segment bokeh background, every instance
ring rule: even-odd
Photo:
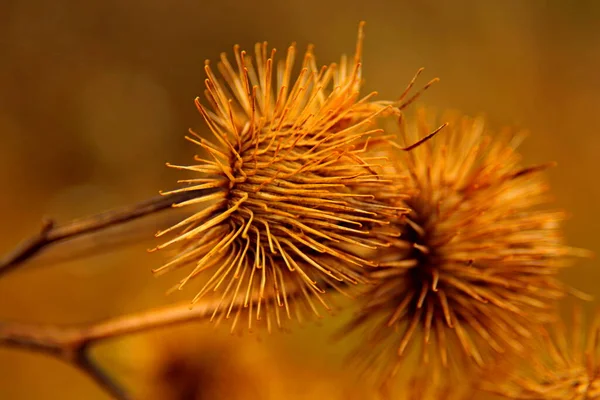
[[[38,229],[42,216],[51,216],[59,222],[155,196],[158,190],[172,188],[178,175],[163,163],[186,163],[197,150],[182,138],[190,127],[207,132],[192,100],[203,91],[203,61],[214,59],[237,43],[248,49],[257,41],[266,40],[281,51],[294,40],[301,49],[314,42],[319,64],[337,61],[341,53],[353,53],[358,20],[367,20],[364,60],[365,91],[378,90],[381,98],[396,98],[419,67],[426,67],[421,84],[436,76],[442,79],[418,101],[439,110],[449,108],[487,116],[493,127],[513,125],[533,132],[522,148],[526,163],[557,161],[559,166],[548,172],[558,205],[571,213],[565,232],[570,244],[600,252],[600,187],[597,183],[600,124],[600,1],[381,1],[286,1],[96,0],[85,1],[3,0],[0,5],[0,253]],[[197,399],[369,398],[368,392],[342,367],[346,346],[330,344],[329,335],[339,324],[335,318],[294,331],[291,335],[230,337],[202,324],[156,331],[102,344],[95,352],[103,364],[141,398],[192,399],[189,393],[203,393]],[[163,296],[172,279],[153,278],[150,270],[164,262],[164,255],[144,251],[156,244],[151,235],[165,224],[166,215],[58,246],[0,281],[0,318],[52,323],[84,323],[177,300]],[[0,348],[0,399],[104,399],[108,398],[80,373],[48,357]],[[600,294],[598,260],[585,260],[563,275],[566,281],[589,293]],[[185,391],[169,394],[160,382],[176,380]]]

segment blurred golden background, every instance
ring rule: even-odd
[[[527,163],[557,161],[559,166],[548,172],[558,205],[571,213],[565,232],[570,244],[600,253],[600,187],[597,183],[600,121],[600,1],[380,1],[263,1],[259,3],[228,0],[211,1],[105,0],[75,1],[5,0],[0,3],[0,182],[3,191],[0,197],[0,253],[10,250],[20,239],[35,232],[43,215],[63,221],[152,197],[161,189],[174,188],[178,174],[165,167],[164,162],[186,163],[197,150],[182,138],[190,127],[207,132],[192,100],[203,92],[203,59],[214,59],[237,43],[248,49],[264,39],[281,52],[294,40],[301,51],[314,42],[319,65],[337,61],[342,53],[353,53],[358,21],[367,20],[364,59],[365,92],[378,89],[381,99],[396,99],[419,67],[426,67],[421,84],[436,76],[442,79],[418,101],[439,110],[449,108],[487,116],[493,128],[511,124],[533,132],[522,148]],[[342,364],[347,345],[332,345],[328,337],[340,323],[334,317],[287,334],[234,337],[214,334],[212,326],[197,324],[106,342],[95,351],[101,363],[142,398],[189,399],[184,394],[164,394],[160,377],[182,377],[182,386],[195,384],[177,371],[195,370],[206,399],[250,399],[369,398],[365,389],[350,379]],[[190,292],[167,298],[163,294],[173,281],[153,277],[149,270],[163,263],[165,255],[144,251],[155,244],[152,234],[166,223],[163,216],[56,247],[0,281],[0,318],[49,323],[84,323],[190,297]],[[15,350],[0,349],[0,399],[107,399],[106,395],[76,370],[47,357]],[[566,281],[589,293],[600,295],[598,260],[585,260],[564,275]],[[167,371],[157,368],[169,354],[174,364]]]

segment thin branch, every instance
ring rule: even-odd
[[[101,369],[89,355],[88,351],[91,346],[102,340],[113,338],[161,327],[188,322],[209,319],[221,303],[220,299],[208,299],[203,302],[198,302],[191,310],[189,302],[180,303],[151,310],[117,317],[89,325],[70,327],[52,326],[37,324],[25,324],[13,322],[0,322],[0,346],[17,347],[49,355],[72,365],[86,374],[115,399],[120,400],[128,400],[132,397],[112,378]],[[238,305],[242,305],[245,297],[241,296],[234,303]]]
[[[107,393],[111,395],[116,400],[128,400],[132,399],[129,393],[97,364],[96,364],[87,351],[83,351],[78,354],[79,356],[74,364],[77,367],[89,377],[101,388]]]
[[[0,323],[0,346],[16,347],[49,355],[69,364],[86,374],[98,385],[116,400],[127,400],[131,399],[126,390],[93,361],[88,351],[90,342],[74,328],[62,328],[53,326],[31,325],[16,323]]]
[[[157,196],[145,201],[132,205],[113,209],[105,212],[75,220],[56,227],[54,221],[50,220],[43,221],[40,231],[36,234],[22,242],[0,260],[0,276],[14,270],[25,261],[36,255],[47,247],[57,242],[76,237],[128,222],[169,208],[174,204],[210,193],[213,189],[208,189]]]

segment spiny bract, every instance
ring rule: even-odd
[[[371,249],[387,245],[387,233],[378,234],[378,229],[403,212],[402,208],[376,201],[369,192],[399,192],[389,179],[381,175],[379,164],[384,160],[368,156],[369,138],[379,141],[385,140],[380,129],[370,129],[374,119],[380,114],[391,111],[393,102],[369,102],[373,94],[359,99],[363,31],[361,23],[355,57],[350,63],[343,56],[340,64],[318,69],[310,46],[305,54],[301,70],[294,82],[291,77],[295,54],[293,44],[288,50],[286,58],[274,68],[274,49],[268,57],[266,43],[256,45],[256,59],[253,63],[245,52],[235,47],[236,69],[223,54],[218,67],[222,78],[221,82],[206,63],[206,97],[210,107],[204,107],[197,98],[195,103],[217,141],[211,142],[193,133],[189,140],[208,152],[209,159],[197,157],[198,165],[172,167],[197,173],[203,176],[183,181],[189,186],[168,193],[208,190],[208,194],[180,203],[176,207],[198,207],[193,215],[157,235],[180,230],[178,235],[157,248],[180,245],[175,258],[155,272],[163,272],[190,265],[191,269],[177,286],[180,290],[189,280],[203,273],[209,275],[193,301],[217,291],[222,303],[213,314],[219,318],[234,316],[233,330],[244,308],[248,311],[248,327],[265,315],[268,330],[275,324],[280,327],[284,318],[300,318],[302,310],[319,315],[318,304],[327,309],[328,304],[323,297],[324,289],[331,287],[342,291],[344,285],[363,281],[361,268],[375,266],[374,262],[355,255],[352,249],[362,247]]]
[[[547,209],[548,187],[540,173],[547,165],[522,168],[516,149],[524,136],[507,133],[493,137],[486,130],[482,119],[448,116],[449,127],[415,149],[398,155],[397,173],[405,175],[403,192],[411,194],[404,204],[413,211],[395,220],[392,226],[402,230],[402,236],[389,248],[377,252],[379,267],[368,271],[372,283],[360,298],[363,306],[341,334],[360,329],[369,332],[355,355],[377,376],[394,376],[411,342],[421,342],[423,360],[441,367],[456,362],[465,366],[466,355],[480,365],[493,360],[496,354],[524,350],[523,340],[532,336],[532,326],[553,319],[555,301],[563,296],[565,290],[556,275],[578,251],[563,245],[560,228],[564,213]],[[425,135],[430,131],[428,117],[423,110],[413,124],[401,123],[401,135],[406,142]],[[435,348],[435,357],[431,357],[431,348]]]
[[[504,398],[524,400],[542,399],[549,400],[600,400],[600,311],[599,309],[588,331],[584,327],[581,307],[576,307],[573,313],[573,320],[570,327],[566,328],[564,322],[558,321],[547,329],[543,328],[537,336],[533,350],[525,360],[514,360],[491,371],[481,385],[484,390],[500,395]]]

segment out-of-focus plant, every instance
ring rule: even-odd
[[[572,325],[567,329],[565,322],[561,320],[540,328],[532,346],[533,356],[526,360],[513,359],[499,364],[496,368],[489,371],[480,385],[483,390],[500,395],[502,398],[523,400],[538,399],[557,400],[561,399],[592,400],[600,398],[600,309],[592,320],[587,330],[585,326],[581,307],[576,307],[572,312]]]

